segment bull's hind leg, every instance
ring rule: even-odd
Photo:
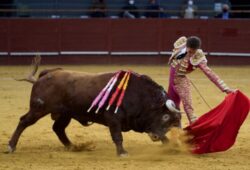
[[[10,153],[15,151],[16,146],[20,136],[25,129],[29,126],[32,125],[38,120],[47,114],[47,113],[34,112],[30,111],[21,117],[18,125],[9,142],[9,148],[8,148]]]
[[[53,125],[53,129],[56,134],[61,142],[62,142],[65,147],[70,148],[68,147],[72,146],[72,144],[68,138],[65,132],[65,129],[68,125],[70,123],[71,117],[70,117],[65,114],[62,115],[55,121]]]

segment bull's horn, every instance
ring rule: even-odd
[[[177,108],[176,110],[176,107],[173,101],[169,99],[168,99],[165,104],[166,104],[166,106],[170,111],[174,112],[181,113]]]

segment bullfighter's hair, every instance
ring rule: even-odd
[[[199,37],[195,36],[192,36],[187,39],[187,43],[186,46],[193,49],[199,49],[201,46],[201,41]]]

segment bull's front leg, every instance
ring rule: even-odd
[[[112,121],[109,121],[109,128],[112,138],[112,139],[116,146],[117,155],[123,157],[128,155],[127,151],[123,148],[123,139],[122,135],[120,122],[114,120],[110,120]]]

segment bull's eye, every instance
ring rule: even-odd
[[[171,117],[167,114],[164,114],[162,118],[163,123],[164,122],[167,122],[170,118]]]

